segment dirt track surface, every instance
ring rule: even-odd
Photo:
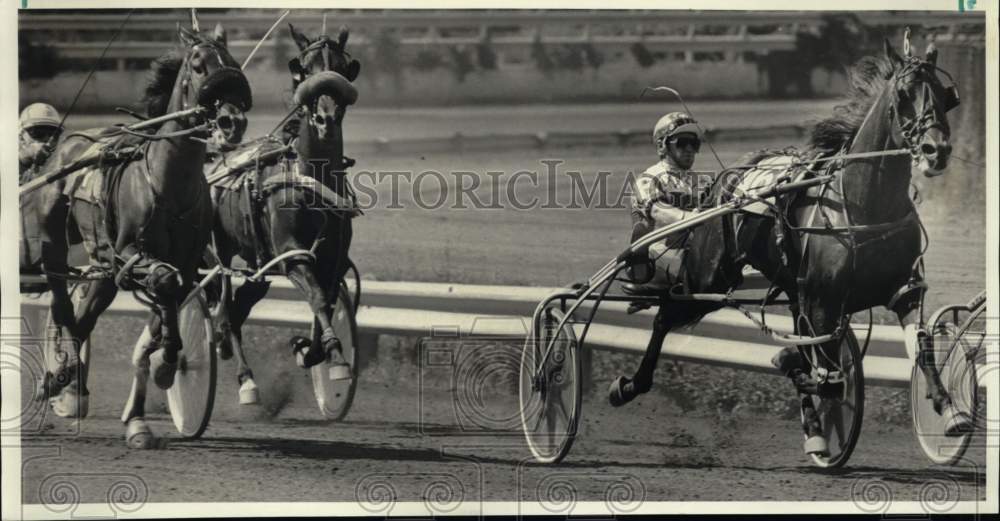
[[[43,432],[24,436],[24,502],[53,504],[52,475],[66,475],[84,500],[103,502],[112,481],[125,481],[144,491],[147,502],[236,501],[358,501],[373,513],[386,513],[385,496],[401,501],[430,501],[431,512],[445,512],[454,501],[540,501],[555,513],[567,513],[572,507],[568,500],[604,502],[609,493],[620,502],[608,504],[612,512],[626,512],[642,501],[816,500],[852,502],[879,511],[877,497],[942,504],[985,497],[985,469],[930,467],[923,459],[908,427],[881,426],[871,417],[848,469],[832,472],[815,469],[801,452],[801,436],[797,422],[739,413],[722,421],[709,416],[680,413],[663,394],[652,393],[621,409],[612,409],[603,399],[604,380],[584,403],[582,430],[568,458],[558,466],[532,465],[516,419],[516,396],[492,392],[474,413],[462,413],[466,396],[434,385],[363,382],[353,409],[344,422],[326,423],[312,406],[301,373],[290,369],[284,376],[292,381],[292,399],[274,419],[259,410],[237,410],[232,382],[218,392],[219,410],[203,440],[184,441],[174,438],[168,416],[152,415],[151,427],[169,442],[164,450],[138,451],[126,449],[116,407],[100,406],[109,395],[95,388],[96,411],[79,425],[51,417],[39,423]],[[983,465],[982,450],[969,451],[970,465]],[[261,381],[264,394],[275,392],[278,381]],[[945,490],[944,496],[931,496],[930,490]],[[264,396],[265,407],[275,399]]]

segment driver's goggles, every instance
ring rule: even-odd
[[[28,135],[35,141],[46,141],[58,133],[60,129],[58,127],[50,126],[35,126],[37,127],[32,127],[25,130]]]
[[[698,152],[700,150],[701,142],[698,138],[682,137],[679,138],[672,138],[668,141],[675,145],[679,149],[692,148],[694,152]]]

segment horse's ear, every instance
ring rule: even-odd
[[[306,49],[310,43],[308,38],[296,29],[294,27],[290,22],[288,25],[292,37],[298,47],[300,51]]]
[[[344,50],[349,37],[349,31],[347,27],[342,25],[339,30],[338,38],[338,42],[341,50]]]
[[[935,46],[933,42],[928,44],[926,51],[925,56],[926,61],[930,63],[931,65],[936,67],[936,61],[938,57],[938,51]]]
[[[213,38],[224,47],[227,46],[227,36],[226,32],[221,23],[217,23],[214,30],[213,34]]]
[[[199,39],[196,34],[190,31],[179,25],[178,26],[178,31],[180,39],[183,44],[187,46],[192,46],[198,43]]]
[[[297,58],[292,58],[288,63],[289,70],[293,78],[293,81],[297,84],[305,79],[305,71],[302,66],[300,60]]]
[[[901,64],[903,60],[897,53],[892,46],[888,39],[884,39],[884,51],[887,58],[895,64]]]
[[[360,62],[355,59],[351,59],[347,66],[345,77],[352,82],[357,78],[360,72],[361,68]]]

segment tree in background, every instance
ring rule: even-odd
[[[592,44],[592,43],[582,44],[582,51],[584,54],[588,66],[595,70],[599,69],[604,62],[604,55]]]
[[[401,44],[397,35],[392,29],[383,28],[374,35],[372,43],[369,47],[365,62],[366,64],[371,63],[372,67],[366,67],[367,73],[375,83],[378,74],[384,73],[392,77],[397,87],[402,88],[402,64]]]
[[[484,70],[496,70],[498,61],[497,56],[490,39],[490,35],[488,33],[486,39],[478,43],[475,48],[478,66]]]
[[[464,82],[466,76],[475,70],[475,66],[468,50],[463,46],[451,46],[449,49],[451,65],[452,70],[456,78],[459,83]]]
[[[648,68],[655,64],[656,60],[655,57],[649,49],[641,42],[635,42],[630,48],[630,50],[637,63],[644,68]]]
[[[829,72],[842,72],[860,58],[877,50],[886,28],[864,25],[857,16],[851,13],[824,16],[818,32],[801,31],[796,34],[795,50],[775,51],[753,57],[759,69],[768,78],[768,93],[769,97],[782,98],[793,94],[803,97],[810,97],[814,95],[811,79],[813,70],[818,67]]]
[[[542,41],[541,41],[540,33],[536,35],[531,47],[531,56],[535,63],[537,68],[546,76],[550,76],[556,68],[555,63]]]
[[[52,47],[42,44],[35,44],[26,38],[19,31],[18,38],[18,51],[19,79],[44,79],[54,77],[59,69],[59,57],[57,51]]]
[[[427,48],[419,50],[415,56],[412,65],[414,69],[420,72],[430,72],[444,66],[445,62],[444,58],[440,53],[433,49]]]

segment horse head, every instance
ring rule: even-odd
[[[204,117],[209,123],[213,139],[218,142],[239,143],[242,139],[247,123],[244,113],[252,108],[252,96],[249,83],[238,64],[228,52],[226,34],[221,25],[217,25],[210,37],[179,27],[180,38],[187,48],[181,64],[171,104],[179,102],[173,109],[182,110],[196,106],[204,110]]]
[[[894,65],[894,72],[887,86],[890,91],[894,123],[892,132],[894,140],[910,151],[914,168],[929,178],[942,174],[947,166],[952,147],[950,143],[950,129],[946,113],[959,105],[958,90],[949,74],[936,66],[938,52],[933,43],[929,44],[923,58],[912,56],[909,41],[909,30],[904,40],[904,53],[901,57],[886,40],[885,47],[886,56]],[[945,86],[937,75],[940,70],[951,82]]]
[[[347,107],[356,102],[358,94],[352,83],[360,73],[360,63],[351,57],[345,48],[348,38],[348,30],[342,26],[335,41],[324,34],[312,41],[289,24],[291,34],[300,51],[299,55],[289,61],[289,69],[292,75],[294,92],[293,103],[304,108],[308,115],[307,120],[310,135],[321,144],[333,145],[342,140],[340,128]]]

